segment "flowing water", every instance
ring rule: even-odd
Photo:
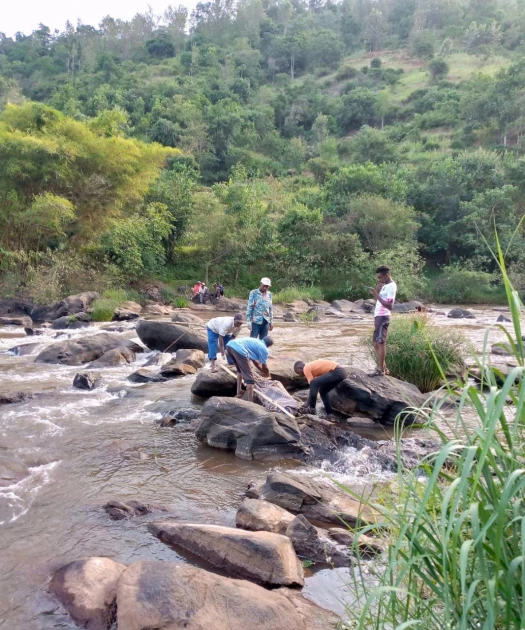
[[[134,520],[112,521],[101,507],[110,499],[136,499],[168,509],[160,515],[187,521],[234,525],[235,512],[250,481],[263,479],[270,468],[291,466],[306,476],[329,474],[350,485],[388,478],[387,473],[373,468],[363,454],[351,449],[341,452],[339,460],[312,470],[291,462],[248,462],[198,443],[186,424],[160,429],[155,422],[161,415],[150,410],[154,402],[169,396],[172,408],[196,408],[203,402],[190,395],[192,376],[159,384],[132,385],[125,378],[145,363],[153,353],[138,354],[135,364],[103,369],[104,385],[90,393],[72,388],[73,377],[82,368],[33,363],[36,353],[57,340],[99,333],[100,324],[86,329],[61,333],[47,329],[43,335],[25,339],[21,328],[0,328],[0,393],[15,390],[33,394],[33,398],[21,403],[0,406],[0,467],[22,471],[20,481],[0,489],[0,628],[26,630],[76,627],[46,591],[47,580],[55,569],[77,558],[95,555],[107,556],[128,564],[145,558],[197,563],[196,559],[179,554],[147,532],[147,522],[159,517],[159,512]],[[371,329],[372,317],[356,322],[337,321],[315,325],[278,324],[273,335],[280,353],[293,353],[299,348],[315,357],[331,358],[347,366],[372,367],[358,339]],[[344,601],[351,601],[346,570],[324,569],[308,573],[304,594],[324,606],[343,613]],[[498,314],[487,307],[475,320],[435,320],[442,325],[461,327],[479,351],[488,325],[494,323]],[[14,345],[38,343],[31,354],[19,357],[7,351]],[[356,431],[378,439],[388,437],[384,429],[356,427]],[[126,324],[126,338],[136,339],[133,325]],[[499,332],[491,331],[490,342],[503,338]]]

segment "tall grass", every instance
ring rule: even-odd
[[[446,416],[442,402],[436,402],[430,413],[421,412],[421,420],[440,442],[440,447],[424,461],[418,471],[403,470],[400,462],[396,496],[389,505],[373,505],[380,513],[390,544],[387,555],[372,567],[359,558],[353,587],[357,602],[348,612],[353,628],[364,630],[419,628],[426,630],[518,630],[525,627],[525,388],[523,375],[525,366],[520,315],[521,303],[507,276],[502,252],[498,244],[497,255],[512,316],[514,338],[504,327],[500,327],[508,336],[517,365],[499,387],[497,376],[488,363],[488,331],[485,340],[485,351],[479,363],[486,380],[480,390],[464,381],[461,397],[451,418]],[[375,580],[370,580],[369,571],[374,573]]]
[[[291,286],[273,294],[273,302],[277,304],[284,304],[299,300],[323,300],[324,297],[321,289],[317,287],[305,287]]]
[[[99,322],[111,321],[116,308],[117,308],[127,299],[127,295],[126,291],[118,289],[105,290],[101,298],[94,301],[91,308],[91,317],[92,321]]]
[[[432,391],[439,387],[443,379],[443,374],[461,374],[464,368],[464,358],[466,351],[465,341],[463,336],[460,332],[435,325],[432,321],[432,317],[426,314],[411,315],[393,315],[389,329],[386,362],[390,375],[416,385],[424,393]],[[370,334],[362,341],[367,348],[372,359],[376,359]]]

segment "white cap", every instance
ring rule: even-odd
[[[263,277],[260,282],[264,285],[271,286],[271,280],[267,277]]]

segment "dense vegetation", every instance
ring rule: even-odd
[[[199,4],[190,16],[184,7],[169,7],[162,17],[147,12],[128,22],[108,17],[97,26],[67,24],[63,32],[52,32],[44,24],[30,35],[0,36],[0,262],[3,294],[24,291],[42,299],[85,288],[109,289],[157,278],[177,286],[199,278],[244,288],[263,272],[275,278],[277,288],[317,286],[327,296],[361,297],[378,262],[391,264],[403,298],[427,297],[448,301],[499,299],[499,275],[486,250],[496,223],[505,248],[523,213],[525,162],[521,132],[525,86],[525,4],[520,0],[345,0],[338,2],[282,0],[216,0]],[[510,272],[517,289],[525,288],[524,234],[521,228],[506,253]]]

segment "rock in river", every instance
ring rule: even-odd
[[[149,530],[163,541],[180,547],[205,559],[212,564],[233,574],[262,584],[288,586],[302,586],[304,582],[303,569],[289,538],[275,533],[246,531],[234,528],[213,525],[180,523],[173,521],[160,521],[149,524]]]
[[[92,390],[98,387],[102,382],[102,377],[100,373],[95,371],[91,372],[82,372],[75,375],[73,382],[73,387],[79,389],[88,390]]]
[[[12,325],[13,326],[18,326],[31,329],[33,328],[33,323],[32,319],[28,316],[21,316],[17,317],[11,316],[0,316],[0,326]]]
[[[166,378],[176,378],[185,376],[190,375],[195,375],[197,371],[196,368],[189,364],[184,363],[175,359],[167,364],[161,368],[161,374]]]
[[[191,387],[191,392],[195,395],[204,398],[209,398],[213,396],[235,396],[236,392],[236,378],[222,370],[214,373],[209,370],[205,370],[198,373],[196,378]]]
[[[266,531],[281,534],[285,534],[288,526],[294,519],[294,515],[279,506],[263,500],[245,498],[239,507],[236,514],[236,526],[243,529],[254,531]]]
[[[291,457],[304,454],[306,450],[301,441],[301,435],[296,420],[281,414],[273,413],[256,404],[235,398],[213,397],[203,405],[199,424],[195,433],[196,437],[210,446],[235,451],[236,456],[243,459],[258,459],[268,457]]]
[[[142,347],[118,334],[106,333],[100,333],[87,337],[57,342],[51,345],[36,356],[35,362],[40,363],[54,363],[70,365],[81,365],[89,362],[94,361],[110,350],[123,346],[130,349],[135,353],[139,353],[143,351]]]
[[[460,319],[462,318],[475,319],[475,315],[470,311],[464,309],[458,308],[454,308],[449,311],[447,317],[452,318],[456,318]]]
[[[194,367],[196,370],[205,366],[206,361],[206,357],[205,353],[201,350],[183,349],[179,349],[176,353],[176,360],[180,362]]]
[[[92,557],[85,559],[77,560],[61,568],[54,574],[49,587],[77,623],[89,630],[108,630],[113,623],[116,611],[115,603],[117,591],[117,584],[126,566],[104,557]]]
[[[183,311],[176,311],[172,316],[172,322],[188,325],[190,324],[194,324],[202,326],[203,320],[199,317],[189,312]]]
[[[128,380],[134,383],[146,383],[163,382],[167,380],[165,377],[150,370],[143,368],[134,372],[128,376]]]
[[[134,362],[136,358],[135,352],[126,346],[121,346],[106,352],[99,358],[94,361],[87,366],[89,368],[96,368],[115,367],[126,364],[130,364]]]
[[[121,577],[117,588],[118,630],[174,630],[181,627],[190,630],[246,630],[252,628],[264,630],[334,630],[338,621],[336,616],[310,602],[294,591],[283,588],[271,591],[250,582],[221,576],[190,565],[156,561],[141,561],[130,566]]]
[[[406,422],[415,421],[415,414],[410,412],[411,408],[424,406],[429,396],[424,395],[413,385],[389,376],[368,376],[364,371],[350,367],[347,371],[347,378],[330,393],[330,398],[334,409],[348,416],[353,416],[356,412],[363,413],[381,424],[390,425],[394,424],[397,416],[404,411],[403,418]]]
[[[121,520],[135,516],[143,516],[151,513],[154,509],[153,507],[136,500],[130,500],[125,503],[118,500],[109,500],[103,507],[112,520]]]
[[[157,321],[141,320],[136,328],[137,334],[143,343],[152,350],[157,350],[161,352],[174,352],[180,349],[199,349],[206,353],[208,349],[207,338],[204,322],[197,327],[191,327],[173,323]]]
[[[290,538],[298,556],[304,559],[308,559],[314,562],[327,563],[337,567],[348,566],[351,561],[351,555],[350,550],[346,546],[331,539],[327,531],[312,525],[302,514],[298,514],[289,525],[286,531],[286,536]]]

